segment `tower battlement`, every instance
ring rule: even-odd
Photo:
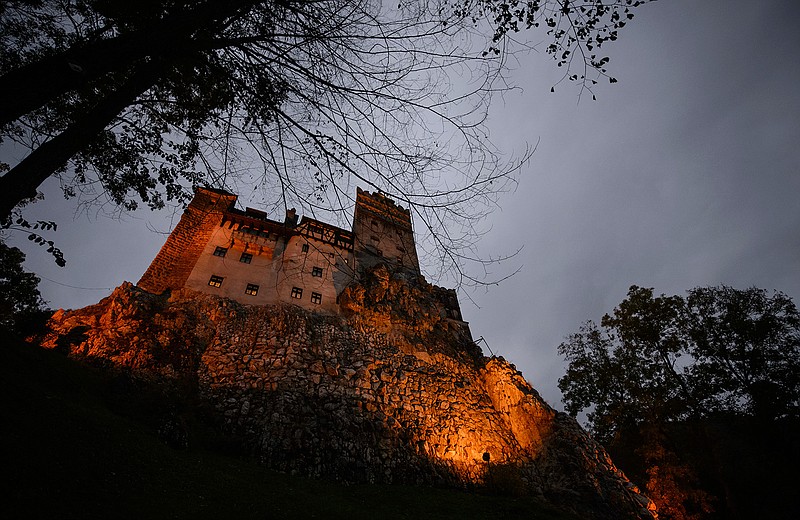
[[[353,282],[358,282],[365,272],[381,264],[412,277],[421,277],[413,230],[411,212],[380,192],[357,191],[352,230],[348,230],[308,217],[299,217],[293,208],[288,210],[283,220],[271,220],[265,211],[248,207],[244,211],[235,207],[238,196],[222,190],[198,187],[193,199],[156,257],[138,283],[139,287],[154,293],[185,288],[229,298],[246,304],[261,305],[280,303],[297,305],[311,311],[332,314],[339,313],[338,299],[344,289]],[[441,289],[448,318],[462,320],[455,292]]]

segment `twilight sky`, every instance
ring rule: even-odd
[[[523,265],[520,274],[496,287],[471,293],[474,304],[462,296],[462,311],[476,338],[483,336],[494,352],[513,362],[551,405],[561,408],[557,379],[564,373],[564,364],[555,351],[560,341],[589,318],[597,321],[623,299],[630,284],[655,288],[657,293],[677,294],[695,286],[725,284],[740,288],[754,286],[783,291],[800,303],[800,33],[795,26],[800,10],[795,0],[663,0],[641,8],[615,45],[605,50],[611,58],[610,71],[620,83],[598,85],[596,102],[586,95],[579,102],[576,89],[564,83],[549,93],[561,72],[547,56],[531,54],[510,77],[523,89],[496,99],[490,118],[491,138],[504,152],[522,152],[526,142],[539,143],[537,152],[523,171],[517,191],[504,197],[480,246],[486,254],[503,253],[525,246],[515,263]],[[62,269],[26,241],[13,240],[28,253],[27,268],[42,276],[41,292],[52,307],[76,308],[96,302],[125,280],[136,282],[154,257],[179,215],[142,211],[117,218],[73,213],[75,208],[52,191],[45,203],[40,203],[28,217],[57,220],[60,228],[54,237],[69,263]]]

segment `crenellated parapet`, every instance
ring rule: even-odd
[[[357,194],[353,228],[356,272],[360,273],[381,263],[388,263],[416,274],[420,272],[414,237],[410,211],[397,205],[393,200],[380,193],[371,193],[358,189]]]

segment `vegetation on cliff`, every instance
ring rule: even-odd
[[[25,259],[24,253],[18,248],[9,246],[0,240],[0,332],[7,335],[24,336],[43,324],[49,312],[43,309],[44,303],[38,288],[39,278],[34,274],[26,271],[22,265]]]
[[[800,315],[791,299],[778,291],[771,295],[760,289],[737,290],[729,287],[694,288],[686,296],[653,296],[653,290],[633,286],[624,301],[601,321],[601,328],[589,321],[559,347],[569,363],[566,375],[559,382],[568,411],[574,414],[588,409],[587,420],[595,436],[628,462],[625,469],[645,482],[649,494],[659,504],[661,517],[672,519],[729,518],[793,518],[788,501],[790,475],[800,460],[797,438],[800,403]]]

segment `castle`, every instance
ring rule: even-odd
[[[135,382],[182,393],[182,398],[154,414],[159,436],[172,445],[189,446],[185,418],[204,416],[210,427],[236,441],[240,448],[264,465],[284,472],[344,481],[442,485],[459,487],[488,486],[538,498],[588,520],[657,519],[655,507],[615,466],[606,452],[570,417],[551,408],[513,365],[502,358],[483,356],[461,317],[455,292],[428,284],[420,274],[410,213],[383,195],[358,190],[351,232],[289,211],[283,222],[268,219],[264,211],[235,209],[236,195],[202,187],[136,287],[126,282],[97,304],[71,311],[56,311],[41,345],[83,360],[97,360]]]
[[[350,283],[358,280],[365,271],[382,263],[410,278],[421,277],[410,212],[382,194],[357,190],[352,232],[308,217],[299,218],[295,209],[288,210],[283,222],[269,219],[264,211],[247,207],[244,211],[234,208],[238,196],[222,190],[199,187],[176,227],[137,285],[153,294],[185,288],[232,299],[244,304],[261,305],[280,303],[295,305],[314,312],[336,315],[339,311],[338,297]],[[437,292],[447,318],[464,324],[455,291],[436,287]]]

